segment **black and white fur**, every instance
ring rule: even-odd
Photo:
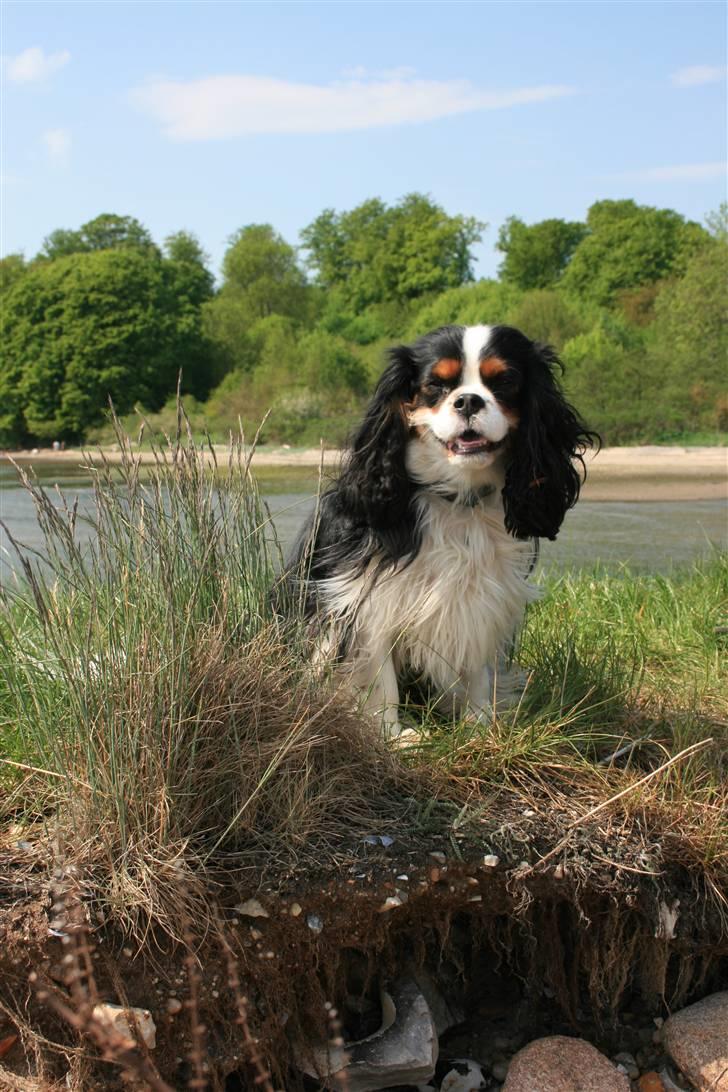
[[[460,711],[479,717],[490,713],[495,666],[514,638],[534,592],[527,579],[534,557],[534,538],[555,538],[566,512],[578,499],[581,477],[574,464],[595,439],[563,397],[553,372],[558,362],[552,350],[508,326],[444,326],[410,345],[394,348],[337,481],[322,496],[317,516],[302,530],[288,568],[288,589],[304,592],[307,611],[317,628],[319,654],[336,661],[347,682],[363,695],[365,706],[381,720],[386,736],[399,735],[400,678],[423,678]]]

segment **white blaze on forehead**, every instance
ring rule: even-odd
[[[479,368],[481,352],[490,339],[491,333],[491,327],[487,325],[467,326],[463,334],[463,351],[464,363],[461,381],[461,386],[467,386],[481,383]]]

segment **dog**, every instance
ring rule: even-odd
[[[300,599],[315,630],[317,657],[336,663],[347,684],[362,695],[364,707],[378,718],[386,738],[400,735],[400,684],[406,679],[424,681],[455,714],[482,719],[492,715],[495,671],[514,640],[534,590],[528,582],[540,538],[555,539],[567,510],[576,503],[585,473],[584,452],[598,441],[564,397],[555,373],[561,366],[553,350],[507,325],[445,326],[393,350],[336,481],[321,495],[317,511],[299,535],[287,567],[288,590]]]

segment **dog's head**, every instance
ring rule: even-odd
[[[559,364],[554,352],[510,326],[445,326],[418,339],[413,345],[394,348],[362,424],[354,439],[344,484],[351,502],[374,527],[392,528],[406,516],[412,496],[424,489],[459,498],[492,486],[502,487],[506,526],[516,537],[556,537],[566,511],[577,501],[582,477],[573,463],[583,461],[583,452],[599,437],[587,430],[561,392],[554,373]]]

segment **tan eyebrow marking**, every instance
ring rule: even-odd
[[[482,379],[491,379],[498,375],[508,370],[508,365],[500,357],[492,356],[481,361],[480,366],[480,371]]]
[[[443,380],[448,381],[456,378],[460,373],[462,366],[460,360],[449,358],[442,358],[434,367],[431,374],[436,377]]]

